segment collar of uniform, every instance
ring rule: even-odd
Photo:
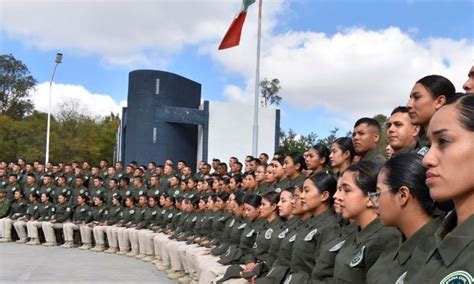
[[[429,256],[427,260],[433,255],[435,251],[438,251],[446,266],[450,266],[457,257],[457,256],[463,252],[465,247],[474,241],[474,236],[473,232],[474,224],[474,215],[472,215],[460,225],[456,225],[457,221],[457,215],[455,211],[452,211],[444,220],[436,232],[435,237],[435,248]]]
[[[422,243],[427,237],[432,236],[437,229],[440,225],[442,221],[442,218],[436,218],[426,224],[421,228],[409,239],[403,242],[403,237],[400,237],[400,244],[398,250],[395,254],[393,260],[397,258],[400,265],[405,264],[411,256],[416,247]]]
[[[362,243],[367,240],[367,239],[378,231],[383,228],[383,226],[378,218],[377,218],[369,224],[365,229],[361,230],[358,229],[356,232],[356,236],[355,240],[358,245]]]
[[[392,157],[395,157],[397,155],[408,153],[414,152],[418,144],[417,141],[416,143],[410,146],[403,148],[398,151],[393,153]]]
[[[361,158],[361,161],[367,161],[374,160],[375,158],[379,153],[377,149],[373,149],[369,151]]]
[[[328,218],[334,215],[335,213],[332,211],[334,210],[326,210],[326,211],[322,213],[319,215],[312,217],[307,224],[307,227],[312,227],[319,224],[323,222]]]

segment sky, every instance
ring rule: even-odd
[[[262,44],[260,78],[279,78],[282,87],[281,126],[283,130],[293,129],[300,134],[316,133],[321,137],[328,135],[331,129],[338,127],[342,136],[351,129],[357,118],[379,114],[388,115],[395,106],[404,105],[415,82],[426,75],[437,74],[448,77],[460,92],[473,63],[474,49],[474,6],[472,1],[363,0],[263,0]],[[36,108],[46,112],[50,80],[56,52],[64,53],[63,61],[58,67],[53,84],[53,114],[57,111],[62,103],[70,99],[78,100],[81,106],[80,111],[91,116],[105,116],[112,112],[117,113],[126,105],[128,88],[128,72],[139,69],[162,70],[178,74],[202,84],[202,100],[252,104],[254,94],[258,4],[250,6],[242,34],[241,45],[219,52],[217,48],[230,23],[240,8],[241,0],[54,0],[0,0],[0,50],[2,54],[12,54],[26,64],[38,83],[31,95]]]

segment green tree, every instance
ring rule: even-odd
[[[379,150],[381,153],[385,153],[385,147],[387,146],[388,140],[387,135],[387,131],[386,124],[388,120],[387,116],[386,116],[382,114],[379,114],[373,117],[380,125],[382,130],[379,143]]]
[[[282,101],[282,97],[277,95],[281,89],[280,83],[279,79],[275,78],[270,81],[266,78],[263,79],[265,80],[260,81],[260,91],[262,96],[262,100],[261,101],[262,107],[265,107],[270,106],[274,104],[278,106],[281,102]]]
[[[0,114],[5,114],[16,120],[22,118],[31,113],[33,109],[33,105],[29,97],[29,91],[33,89],[37,81],[31,76],[27,66],[17,59],[12,54],[6,55],[4,54],[0,56]]]

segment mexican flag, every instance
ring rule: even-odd
[[[227,31],[218,49],[220,50],[230,48],[239,45],[242,29],[246,18],[247,12],[248,7],[253,4],[256,0],[242,0],[242,7],[238,15],[234,19],[231,25]]]

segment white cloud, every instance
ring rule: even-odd
[[[152,65],[180,51],[183,47],[212,41],[215,49],[217,46],[216,41],[220,40],[236,14],[240,8],[241,2],[233,0],[148,0],[137,1],[125,0],[79,1],[1,0],[0,17],[0,29],[4,30],[9,37],[20,40],[32,46],[47,50],[53,49],[85,54],[97,54],[109,64],[128,65],[133,64]],[[269,11],[276,11],[282,0],[267,2]]]
[[[349,114],[353,118],[364,116],[372,116],[379,113],[387,114],[396,106],[405,104],[410,91],[416,80],[431,74],[440,74],[450,79],[460,92],[471,64],[473,44],[467,40],[453,40],[446,38],[433,38],[417,41],[396,27],[392,27],[383,30],[373,31],[360,28],[347,29],[332,36],[323,33],[290,31],[280,35],[266,35],[262,51],[261,68],[261,78],[279,78],[282,86],[281,95],[284,101],[301,110],[311,110],[318,106],[323,106],[330,112]],[[226,54],[210,51],[211,56],[228,70],[240,74],[246,78],[244,89],[232,89],[233,96],[227,96],[234,100],[251,102],[253,97],[255,56],[249,56],[247,51],[252,50],[252,43],[247,42],[237,49],[229,50]]]
[[[77,103],[79,108],[77,112],[92,117],[104,117],[108,115],[112,112],[121,115],[122,107],[126,106],[126,101],[124,100],[117,103],[110,95],[92,93],[81,85],[59,84],[53,84],[52,89],[52,99],[51,114],[56,115],[60,110],[62,104],[72,101]],[[48,112],[49,94],[49,82],[45,82],[37,85],[31,95],[31,98],[37,111]]]

